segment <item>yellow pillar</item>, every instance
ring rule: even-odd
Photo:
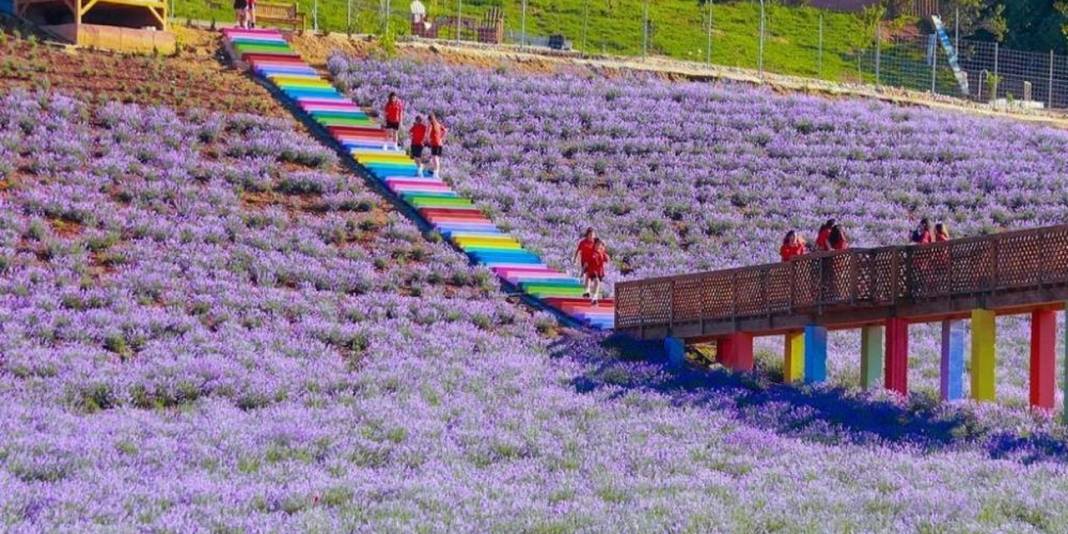
[[[804,375],[804,331],[796,331],[785,334],[785,356],[783,373],[785,383],[791,383],[803,381]]]
[[[995,343],[996,338],[995,313],[989,310],[977,309],[972,311],[971,318],[972,337],[971,356],[971,393],[974,400],[995,401],[995,364],[996,360]]]

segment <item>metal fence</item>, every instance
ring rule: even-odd
[[[670,9],[650,0],[421,0],[426,10],[425,23],[413,24],[410,0],[295,0],[307,17],[309,29],[356,34],[387,34],[403,38],[415,34],[438,40],[489,42],[539,48],[561,48],[585,54],[656,57],[757,70],[758,74],[773,73],[842,82],[905,88],[1007,106],[1068,108],[1068,57],[1053,54],[1010,50],[993,43],[961,39],[955,29],[955,14],[949,14],[946,45],[933,35],[906,36],[891,31],[887,22],[858,27],[857,16],[826,10],[790,6],[778,1],[743,0],[729,4],[694,2]],[[226,24],[235,17],[228,0],[171,0],[178,22],[188,19]],[[915,0],[911,12],[928,13],[939,8],[938,2]],[[965,92],[948,60],[953,50],[969,89]],[[629,16],[621,16],[621,6],[630,7]]]

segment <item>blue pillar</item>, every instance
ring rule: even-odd
[[[804,383],[818,383],[826,381],[827,375],[827,329],[816,325],[805,326],[804,335]]]
[[[680,368],[683,366],[685,359],[685,343],[682,339],[674,337],[668,337],[664,339],[664,348],[667,355],[669,367],[676,368]]]
[[[964,352],[965,334],[963,321],[957,320],[947,320],[942,322],[940,389],[942,400],[952,401],[963,399]]]

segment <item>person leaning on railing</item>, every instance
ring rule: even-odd
[[[797,257],[807,254],[806,243],[802,237],[798,236],[795,230],[791,230],[787,232],[780,248],[780,255],[783,263]]]
[[[839,251],[848,249],[848,241],[845,232],[838,224],[834,224],[831,228],[828,238],[828,244],[831,251]]]

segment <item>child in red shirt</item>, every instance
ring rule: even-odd
[[[417,116],[413,125],[409,130],[410,140],[410,154],[413,159],[417,163],[418,167],[417,175],[422,178],[423,174],[424,161],[423,154],[424,144],[427,132],[427,127],[421,116]]]
[[[583,297],[590,297],[588,289],[589,282],[586,277],[586,266],[591,255],[594,253],[596,244],[596,233],[592,227],[588,227],[585,231],[582,238],[579,242],[573,255],[573,262],[579,265],[583,283],[588,288]]]
[[[430,124],[429,129],[429,145],[431,150],[433,175],[440,178],[440,160],[443,153],[443,146],[447,132],[447,130],[434,113],[431,113],[429,117]]]
[[[827,251],[831,250],[829,239],[832,227],[836,225],[835,219],[830,219],[820,227],[816,241],[816,248],[820,251]]]
[[[594,251],[591,253],[585,268],[585,272],[592,305],[596,306],[599,302],[601,285],[605,277],[605,269],[610,260],[604,242],[598,238],[595,241]]]
[[[830,250],[836,251],[845,250],[848,248],[848,244],[846,236],[843,230],[836,224],[831,229],[828,240]]]
[[[385,124],[385,129],[392,135],[394,147],[398,147],[398,134],[403,117],[403,102],[398,98],[394,92],[390,92],[387,102],[384,108]]]
[[[804,240],[797,236],[795,231],[791,230],[786,235],[780,248],[780,255],[783,262],[789,261],[789,260],[807,253],[806,246]]]
[[[934,230],[934,242],[944,242],[950,240],[950,238],[947,227],[944,223],[939,222],[935,225]]]

